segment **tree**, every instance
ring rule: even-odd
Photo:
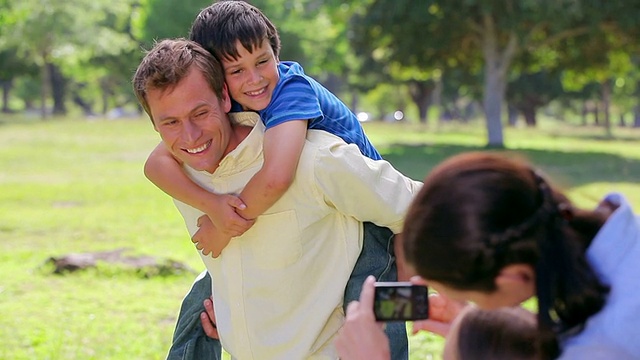
[[[410,0],[373,0],[361,20],[362,25],[357,32],[358,40],[354,46],[368,49],[371,54],[383,54],[380,61],[393,62],[407,68],[420,69],[431,69],[438,68],[445,74],[448,68],[461,66],[474,73],[483,73],[483,103],[486,119],[489,146],[503,147],[503,140],[501,116],[507,82],[513,60],[518,54],[545,47],[554,42],[584,33],[588,30],[581,2],[573,0],[534,0],[504,1],[468,0],[462,1],[428,0],[417,2]]]
[[[563,90],[559,71],[553,72],[541,71],[534,73],[521,73],[516,80],[509,82],[507,99],[510,106],[521,112],[524,117],[526,125],[533,128],[537,125],[536,116],[537,110],[562,94]]]
[[[72,73],[84,68],[90,67],[90,59],[101,54],[119,54],[125,49],[131,49],[135,45],[129,35],[103,25],[111,15],[124,11],[130,11],[132,0],[68,0],[64,2],[53,0],[5,0],[9,6],[3,24],[10,24],[12,35],[3,46],[13,46],[17,48],[21,56],[31,58],[40,69],[41,91],[41,113],[44,118],[47,114],[46,106],[50,93],[54,93],[54,113],[65,113],[65,87]]]

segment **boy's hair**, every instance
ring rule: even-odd
[[[195,42],[181,38],[163,40],[155,44],[153,48],[147,53],[139,65],[133,78],[133,86],[136,97],[152,121],[153,119],[147,99],[148,91],[153,89],[164,90],[173,88],[189,74],[193,67],[202,72],[211,89],[220,100],[223,96],[224,76],[220,63],[208,52]]]
[[[276,58],[278,58],[281,45],[277,30],[273,23],[257,8],[243,1],[229,0],[225,0],[214,3],[202,10],[193,22],[190,32],[190,39],[198,43],[221,61],[225,59],[236,60],[239,56],[236,45],[238,40],[249,53],[261,45],[262,41],[268,40]]]
[[[537,360],[551,358],[540,351],[537,327],[534,315],[521,308],[502,308],[495,310],[484,310],[477,308],[471,308],[463,314],[458,325],[457,338],[457,353],[459,360],[476,359],[511,360]]]

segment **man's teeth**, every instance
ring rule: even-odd
[[[194,154],[199,153],[203,151],[209,147],[210,143],[211,142],[208,142],[197,148],[191,149],[184,149],[189,153]]]

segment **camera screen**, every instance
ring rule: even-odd
[[[423,286],[413,285],[409,283],[376,283],[374,310],[377,321],[402,321],[424,319],[428,318],[428,299],[427,288]]]

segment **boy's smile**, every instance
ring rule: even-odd
[[[237,59],[221,59],[225,74],[225,80],[229,90],[230,96],[242,106],[244,110],[260,111],[266,108],[270,102],[275,87],[279,79],[277,66],[278,62],[274,54],[270,44],[267,40],[263,40],[259,47],[254,48],[251,52],[244,48],[238,40],[236,45],[239,55]]]

